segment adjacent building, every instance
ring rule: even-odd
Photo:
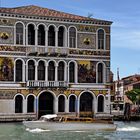
[[[114,82],[115,91],[113,92],[115,92],[114,96],[115,94],[114,98],[114,102],[113,105],[114,103],[114,108],[118,106],[117,105],[119,106],[122,111],[124,107],[125,102],[126,103],[128,103],[132,104],[132,100],[131,102],[126,96],[125,93],[128,91],[130,91],[134,89],[140,89],[140,75],[138,74],[133,74],[135,75],[131,75],[123,78]]]
[[[37,6],[31,5],[30,6],[26,6],[11,8],[0,8],[0,116],[18,118],[37,118],[44,114],[73,114],[78,115],[91,114],[95,115],[97,114],[110,113],[110,37],[111,39],[110,28],[112,22],[108,21],[85,17],[80,16],[57,11]]]

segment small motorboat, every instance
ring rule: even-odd
[[[84,131],[88,130],[94,131],[103,130],[108,131],[112,131],[116,130],[117,127],[116,124],[112,123],[114,122],[110,120],[96,120],[92,118],[75,117],[63,116],[58,116],[55,114],[51,115],[44,115],[39,119],[41,120],[33,121],[23,121],[23,124],[28,128],[32,129],[36,129],[36,128],[48,130],[55,131],[61,130],[62,131],[66,130],[71,131]]]

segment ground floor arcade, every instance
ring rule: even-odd
[[[103,91],[102,93],[97,95],[97,94],[92,91],[88,90],[83,91],[79,91],[79,94],[75,93],[71,93],[68,95],[64,94],[66,93],[61,93],[57,94],[54,92],[50,90],[45,90],[41,91],[36,95],[32,93],[25,95],[21,93],[18,93],[14,95],[13,99],[0,99],[0,103],[1,107],[0,106],[0,111],[1,115],[3,113],[26,114],[35,114],[38,119],[41,115],[48,114],[68,114],[66,113],[78,115],[82,112],[91,112],[92,114],[101,113],[109,113],[110,109],[110,99],[108,95],[109,94],[103,94]]]

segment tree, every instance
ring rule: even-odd
[[[135,104],[137,102],[139,102],[140,96],[140,89],[134,89],[130,91],[128,91],[125,93],[128,98]]]

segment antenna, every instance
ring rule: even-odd
[[[119,81],[120,80],[119,73],[119,68],[117,68],[117,80]]]
[[[120,81],[119,72],[119,68],[117,68],[117,95],[121,94],[119,93]]]

